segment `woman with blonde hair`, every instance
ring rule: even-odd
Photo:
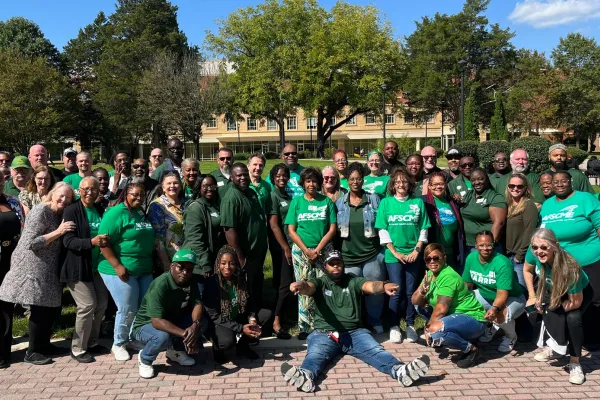
[[[531,251],[527,253],[524,274],[529,296],[527,307],[537,309],[543,316],[543,325],[538,344],[541,348],[545,344],[544,350],[534,357],[536,361],[545,362],[559,358],[569,353],[570,358],[568,366],[570,376],[569,381],[574,384],[583,384],[586,379],[580,364],[581,353],[584,339],[583,320],[583,314],[594,296],[594,292],[586,274],[575,259],[561,247],[553,230],[541,228],[535,231],[531,240]],[[534,284],[534,275],[539,275],[536,290]]]

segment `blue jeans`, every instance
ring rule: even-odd
[[[337,343],[332,340],[327,333],[317,330],[313,331],[308,337],[308,350],[305,358],[301,366],[303,370],[310,371],[314,380],[322,372],[328,362],[340,354],[349,354],[375,368],[381,372],[396,378],[393,367],[402,363],[390,353],[385,350],[372,336],[368,330],[362,328],[339,333],[340,337]]]
[[[394,283],[398,284],[399,288],[395,295],[391,296],[389,299],[390,321],[392,326],[399,325],[401,315],[405,313],[407,325],[412,326],[414,325],[416,313],[411,299],[414,292],[417,288],[419,284],[419,275],[422,268],[420,255],[415,262],[403,264],[399,262],[395,263],[386,263],[389,280]]]
[[[511,261],[515,272],[517,276],[519,284],[521,285],[524,291],[524,293],[527,293],[526,283],[525,281],[523,272],[524,264],[523,262],[518,263],[515,261],[515,257],[513,254],[510,258]]]
[[[152,275],[130,276],[128,281],[124,282],[116,275],[101,274],[102,279],[113,298],[117,307],[117,312],[115,317],[114,338],[114,344],[119,346],[128,342],[132,324],[136,313],[147,290],[153,280]]]
[[[382,251],[372,258],[358,265],[348,265],[344,268],[346,273],[354,276],[367,278],[368,280],[379,281],[385,280],[387,272],[384,260],[384,252]],[[365,302],[367,314],[367,322],[372,327],[382,325],[381,318],[384,302],[384,295],[369,295],[365,297]]]
[[[450,348],[459,350],[466,353],[470,350],[472,341],[480,337],[484,333],[487,323],[479,321],[469,315],[463,314],[451,314],[440,319],[443,325],[441,329],[436,332],[430,334],[433,346],[439,346],[444,345]],[[432,311],[431,307],[427,308],[417,307],[417,312],[426,319],[430,319]]]

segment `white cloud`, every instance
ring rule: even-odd
[[[509,16],[509,19],[517,23],[529,24],[535,28],[543,28],[585,21],[600,18],[600,0],[526,0],[516,5],[515,8]]]

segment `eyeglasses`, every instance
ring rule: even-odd
[[[348,181],[350,183],[359,183],[363,182],[364,179],[362,178],[349,178]]]
[[[287,157],[292,156],[296,156],[297,154],[297,152],[287,152],[283,154],[283,155]]]
[[[535,251],[539,250],[546,251],[550,249],[551,248],[545,245],[539,246],[535,245],[531,245],[532,250]]]
[[[202,185],[201,188],[204,188],[202,189],[209,191],[207,190],[211,190],[212,191],[217,190],[217,185]]]
[[[149,157],[154,158],[162,158],[165,156],[161,155],[152,155]]]
[[[427,159],[433,158],[437,158],[437,156],[435,155],[422,155],[422,158]]]
[[[136,170],[142,168],[140,169],[144,169],[146,168],[145,165],[138,164],[134,164],[133,163],[132,168]]]
[[[323,176],[323,178],[325,181],[334,180],[337,178],[334,176]]]
[[[458,161],[462,158],[459,156],[447,156],[447,160],[450,161]]]
[[[524,185],[520,184],[507,184],[508,188],[512,190],[515,189],[522,190],[524,189]]]
[[[373,164],[378,164],[382,162],[379,160],[369,160],[368,163]]]
[[[459,166],[462,168],[472,168],[474,167],[474,163],[464,163]]]
[[[10,163],[10,160],[8,159],[0,159],[0,163],[6,163],[6,164]]]
[[[395,181],[394,184],[397,185],[403,185],[408,184],[408,181],[402,180],[398,180],[400,181]]]
[[[434,257],[425,257],[424,259],[425,263],[438,262],[441,260],[441,257],[437,256],[432,256]]]
[[[49,181],[52,179],[50,177],[40,178],[36,177],[35,180],[40,182]]]
[[[222,161],[231,161],[232,159],[232,157],[219,157],[219,160]]]
[[[336,162],[334,163],[345,163],[349,160],[345,159],[339,159],[334,161]]]
[[[433,187],[444,187],[445,185],[445,183],[431,183],[430,186]]]
[[[506,162],[507,160],[507,158],[498,158],[494,159],[494,162]]]
[[[90,188],[83,187],[79,187],[79,189],[81,192],[88,193],[92,193],[96,191],[98,191],[98,189],[94,187],[88,187]]]

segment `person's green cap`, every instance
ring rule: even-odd
[[[197,256],[195,252],[189,249],[179,249],[174,255],[172,261],[175,262],[182,263],[180,262],[185,262],[196,263]]]
[[[27,157],[23,156],[18,156],[13,159],[11,166],[13,168],[31,168],[31,166],[30,162]]]

